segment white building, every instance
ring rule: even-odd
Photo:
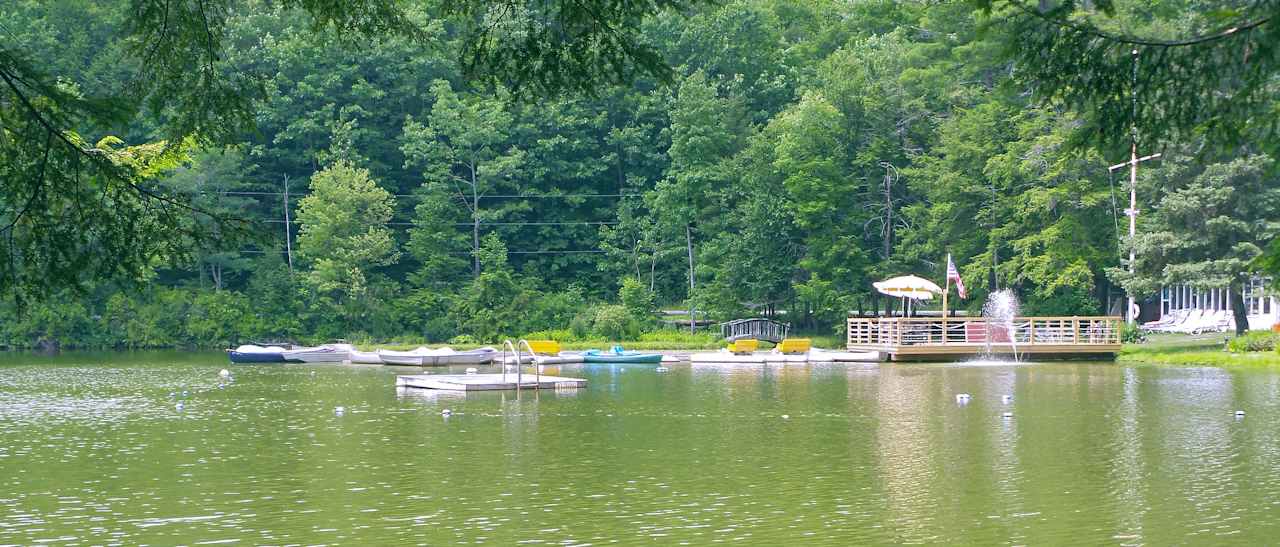
[[[1160,313],[1161,317],[1175,310],[1188,309],[1219,310],[1230,310],[1230,293],[1225,289],[1198,289],[1183,285],[1162,288],[1159,295]],[[1243,294],[1251,330],[1267,330],[1280,321],[1280,301],[1274,291],[1270,290],[1271,278],[1255,277],[1247,283]]]

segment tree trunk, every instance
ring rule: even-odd
[[[690,332],[694,334],[696,327],[696,309],[693,302],[695,285],[694,256],[693,251],[691,231],[691,225],[686,224],[686,233],[687,247],[689,266],[689,292],[688,296],[690,323]]]
[[[1241,280],[1237,278],[1231,282],[1228,291],[1230,302],[1230,306],[1235,324],[1235,331],[1237,335],[1241,335],[1248,331],[1249,327],[1247,313],[1243,296],[1243,284]]]

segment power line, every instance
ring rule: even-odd
[[[520,255],[533,254],[598,254],[605,253],[608,251],[596,249],[594,250],[588,249],[581,250],[547,250],[525,251],[507,251],[507,254],[516,254]],[[245,249],[246,250],[226,251],[213,251],[213,253],[230,252],[234,252],[242,254],[266,254],[270,252],[280,252],[278,251],[272,251]],[[470,255],[474,253],[468,251],[455,251],[444,254],[459,255]]]
[[[620,223],[616,221],[530,221],[526,222],[481,222],[481,226],[549,226],[572,225],[615,225]],[[400,221],[385,222],[384,225],[397,226],[417,226],[419,223]],[[278,224],[284,223],[287,221],[276,219],[257,219],[256,222]],[[472,226],[474,223],[466,222],[456,222],[454,223],[445,223],[445,225],[460,226]],[[296,225],[301,224],[300,220],[292,220],[288,223]]]
[[[482,195],[480,199],[512,199],[516,198],[525,199],[557,199],[580,198],[605,198],[628,197],[642,197],[644,194],[559,194],[525,195],[506,194],[508,195]],[[203,195],[221,194],[226,195],[257,196],[283,196],[284,192],[246,191],[225,191],[227,192],[201,193]],[[426,197],[422,194],[391,194],[392,197],[403,198],[419,198]],[[290,193],[295,196],[306,196],[308,193]],[[450,198],[455,199],[459,197],[451,194]]]

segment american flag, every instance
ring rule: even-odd
[[[948,254],[947,263],[947,279],[954,282],[959,296],[963,299],[967,299],[967,293],[961,277],[956,267],[951,258],[951,254]]]

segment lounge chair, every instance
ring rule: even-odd
[[[1206,310],[1198,309],[1192,309],[1177,321],[1157,328],[1149,329],[1155,332],[1163,332],[1167,333],[1180,332],[1199,323]]]
[[[1188,308],[1172,310],[1169,313],[1158,320],[1143,323],[1140,327],[1145,330],[1157,330],[1161,328],[1174,325],[1182,321],[1192,310]]]

